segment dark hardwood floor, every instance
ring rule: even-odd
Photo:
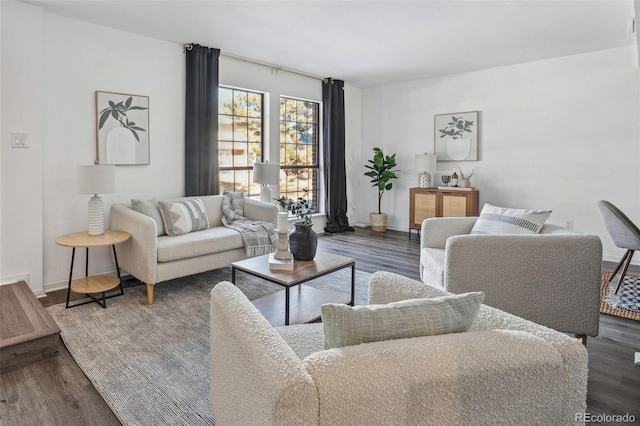
[[[0,375],[0,425],[116,425],[120,424],[107,405],[79,368],[61,341],[59,357],[31,365],[18,370]],[[587,412],[593,415],[622,415],[628,413],[636,417],[636,425],[640,420],[640,367],[633,364],[634,351],[640,351],[640,322],[602,314],[600,321],[600,333],[598,337],[588,339],[587,348],[589,355],[589,377],[587,403]],[[355,257],[357,270],[369,272],[384,270],[395,272],[418,280],[419,243],[417,234],[394,231],[375,233],[367,229],[356,228],[356,232],[333,235],[320,235],[318,249]],[[39,300],[46,306],[64,302],[65,291],[56,291]],[[135,279],[125,280],[125,286],[140,285]],[[606,422],[592,422],[596,424],[615,424]],[[637,274],[640,270],[630,271]]]

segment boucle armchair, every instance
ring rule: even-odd
[[[211,291],[211,403],[217,426],[234,425],[305,425],[465,425],[482,424],[575,425],[575,414],[586,411],[587,352],[578,341],[561,333],[483,305],[469,332],[383,341],[324,350],[322,324],[307,324],[273,328],[238,288],[227,282],[221,282]],[[412,298],[439,297],[450,293],[392,273],[378,271],[370,278],[369,303],[384,304]]]
[[[523,235],[480,235],[470,234],[477,217],[456,218],[430,218],[423,221],[421,233],[420,276],[424,283],[455,293],[481,291],[485,293],[484,303],[556,330],[577,335],[586,343],[586,336],[598,335],[602,250],[601,240],[596,236],[579,233],[553,224],[545,224],[539,234]]]

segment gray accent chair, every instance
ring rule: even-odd
[[[597,204],[600,210],[604,220],[605,226],[615,245],[626,250],[623,256],[612,273],[608,282],[610,283],[622,267],[622,271],[616,287],[615,294],[618,293],[635,251],[640,249],[640,230],[624,213],[611,203],[602,199]]]
[[[527,235],[480,235],[470,234],[477,217],[451,218],[429,218],[422,223],[421,234],[420,275],[424,283],[455,293],[474,291],[483,291],[485,295],[484,303],[488,305],[562,332],[574,334],[586,344],[586,336],[598,336],[599,317],[602,247],[599,236],[579,233],[553,224],[545,224],[539,234]]]

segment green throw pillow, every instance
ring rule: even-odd
[[[165,235],[165,231],[163,222],[159,211],[157,199],[153,198],[154,199],[147,200],[131,199],[131,208],[134,210],[151,218],[156,222],[157,226],[157,236]]]
[[[326,304],[321,307],[325,349],[341,347],[379,341],[462,332],[468,331],[476,317],[484,296],[484,292],[472,292],[463,294],[431,298],[411,299],[384,305],[350,306],[342,304]]]

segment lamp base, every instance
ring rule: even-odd
[[[423,188],[427,188],[431,187],[431,176],[428,172],[424,172],[419,175],[419,184],[418,182],[419,187]]]
[[[90,199],[88,204],[89,208],[88,221],[88,234],[93,236],[102,235],[104,234],[104,204],[101,198],[96,194]]]
[[[261,192],[261,201],[270,203],[272,202],[271,197],[271,191],[268,185],[266,184],[265,183],[262,187]]]

